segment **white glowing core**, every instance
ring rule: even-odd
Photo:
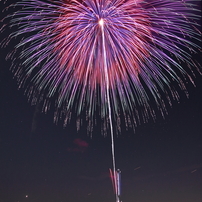
[[[99,21],[99,25],[102,26],[104,25],[104,20],[101,18]]]

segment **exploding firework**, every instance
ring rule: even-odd
[[[155,117],[154,108],[150,105],[154,102],[163,115],[166,111],[166,105],[171,105],[171,100],[179,100],[178,90],[186,91],[185,82],[189,81],[193,83],[193,69],[199,67],[193,60],[193,55],[200,50],[200,33],[197,29],[200,15],[197,5],[200,1],[178,0],[80,0],[60,1],[24,0],[8,7],[18,11],[8,16],[3,21],[10,19],[10,23],[4,26],[4,31],[8,26],[17,28],[1,43],[3,47],[16,38],[21,38],[20,42],[16,45],[14,51],[7,56],[12,59],[13,65],[12,69],[18,81],[20,87],[28,86],[26,92],[33,103],[44,100],[43,110],[48,111],[51,100],[55,99],[55,122],[62,116],[65,126],[71,116],[72,111],[76,109],[78,117],[82,112],[86,113],[86,119],[90,125],[87,129],[91,131],[96,119],[97,110],[103,122],[103,129],[106,133],[109,123],[109,114],[112,113],[114,126],[119,132],[121,121],[127,126],[134,127],[138,122],[147,121],[149,117]],[[78,129],[82,123],[79,118],[77,122]],[[123,114],[125,118],[122,121],[119,114]]]

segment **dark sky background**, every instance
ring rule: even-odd
[[[111,147],[110,137],[101,136],[99,128],[95,128],[91,139],[84,128],[77,133],[76,126],[74,116],[70,125],[63,129],[61,122],[56,126],[53,122],[52,111],[45,115],[39,111],[37,106],[31,106],[24,94],[23,89],[18,90],[17,83],[9,69],[11,63],[5,60],[5,56],[8,49],[0,49],[1,53],[0,62],[1,66],[0,71],[0,160],[0,202],[111,202],[115,201],[112,185],[109,176],[109,170],[112,166]],[[131,130],[122,132],[120,136],[115,139],[115,153],[117,166],[122,172],[122,202],[202,202],[202,77],[198,74],[195,79],[196,87],[188,83],[189,100],[183,94],[179,104],[175,102],[172,107],[167,109],[169,113],[164,119],[158,115],[156,122],[150,121],[137,127],[135,133]],[[200,54],[195,56],[200,62]]]

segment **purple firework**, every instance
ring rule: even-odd
[[[100,113],[104,131],[107,131],[109,114],[112,113],[114,125],[120,131],[120,114],[124,114],[124,121],[126,126],[135,126],[137,122],[146,121],[150,116],[154,118],[155,114],[149,103],[156,103],[156,107],[164,113],[166,104],[171,104],[171,100],[180,98],[177,92],[180,88],[186,92],[185,81],[192,81],[192,69],[198,67],[192,59],[193,54],[199,52],[200,33],[197,29],[200,15],[197,5],[200,1],[180,0],[79,0],[50,1],[32,0],[25,0],[10,6],[18,10],[4,19],[10,19],[9,27],[17,26],[17,30],[11,33],[2,45],[6,44],[16,37],[21,37],[21,41],[16,45],[13,53],[9,54],[13,61],[13,70],[18,80],[20,87],[28,84],[28,96],[34,103],[36,99],[44,101],[44,111],[48,110],[50,101],[54,98],[56,108],[55,121],[62,115],[65,126],[71,116],[72,108],[76,108],[78,117],[82,111],[86,111],[86,118],[89,123],[89,131],[96,121],[96,110]],[[81,121],[76,123],[80,127]]]

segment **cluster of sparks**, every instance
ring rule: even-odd
[[[48,110],[50,100],[55,99],[55,121],[62,116],[66,125],[75,107],[78,116],[86,110],[86,118],[89,124],[88,130],[91,131],[96,119],[97,110],[103,122],[103,129],[106,133],[109,123],[109,112],[112,116],[115,129],[120,130],[121,121],[125,122],[126,126],[134,126],[142,120],[146,122],[149,117],[155,117],[154,108],[150,106],[150,102],[156,103],[156,107],[164,113],[166,104],[171,104],[172,99],[179,99],[177,91],[171,84],[173,82],[177,83],[179,89],[185,90],[185,80],[193,82],[190,71],[183,68],[183,64],[191,69],[196,66],[189,51],[195,52],[201,48],[197,45],[200,33],[196,28],[200,13],[189,0],[79,0],[59,1],[25,0],[11,6],[20,8],[15,13],[5,17],[11,19],[9,26],[18,26],[17,30],[10,34],[2,44],[6,44],[16,37],[22,36],[20,43],[16,47],[12,55],[14,65],[13,69],[21,87],[29,82],[28,96],[34,101],[44,99],[44,111]],[[16,50],[20,50],[19,57],[15,60]],[[82,122],[78,120],[77,124],[79,129]],[[124,115],[124,120],[120,119],[120,114]],[[166,95],[166,100],[162,98],[162,94]],[[190,42],[192,37],[196,42]]]

